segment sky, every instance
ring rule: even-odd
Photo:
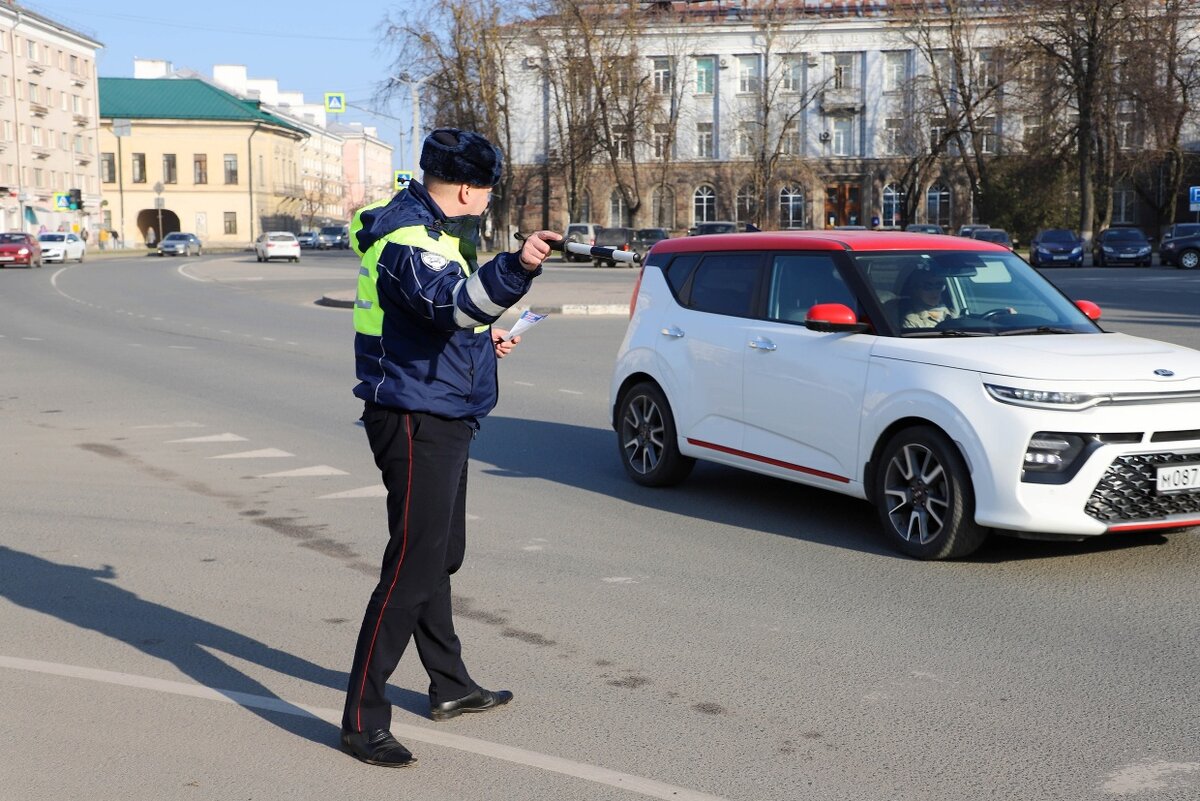
[[[214,64],[244,64],[251,79],[277,79],[281,91],[302,91],[306,102],[322,102],[325,92],[345,92],[349,108],[341,120],[376,127],[380,138],[394,147],[393,167],[409,170],[411,115],[406,95],[381,108],[372,100],[381,82],[387,79],[395,53],[383,42],[384,21],[390,11],[394,17],[421,0],[394,0],[376,3],[332,3],[327,0],[206,0],[194,4],[166,0],[19,0],[17,4],[103,43],[97,54],[97,74],[102,77],[132,77],[134,58],[166,60],[177,69],[187,68],[211,77]]]

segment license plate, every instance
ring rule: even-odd
[[[1200,462],[1163,464],[1156,469],[1156,494],[1174,494],[1200,491]]]
[[[1069,257],[1066,255],[1054,255],[1052,258],[1055,260],[1065,260]]]
[[[14,260],[14,257],[8,256],[0,256],[0,262],[10,262]]]

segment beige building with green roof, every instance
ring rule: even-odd
[[[151,243],[176,230],[194,233],[208,246],[247,246],[264,230],[300,230],[304,207],[301,144],[309,134],[301,127],[263,109],[258,101],[243,99],[198,78],[99,78],[100,129],[99,134],[100,188],[106,201],[104,226],[117,232],[124,244]]]

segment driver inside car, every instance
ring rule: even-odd
[[[908,329],[934,328],[943,321],[958,316],[955,312],[946,305],[943,297],[946,286],[945,279],[926,270],[916,270],[907,279],[903,294],[906,300],[901,321],[901,328]]]

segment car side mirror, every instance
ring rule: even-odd
[[[1090,320],[1095,321],[1101,318],[1102,312],[1099,306],[1093,302],[1086,300],[1079,300],[1074,303]]]
[[[859,322],[854,312],[848,306],[838,303],[825,303],[814,305],[808,310],[804,326],[810,330],[822,332],[853,333],[859,333],[867,331],[870,327],[868,323]]]

